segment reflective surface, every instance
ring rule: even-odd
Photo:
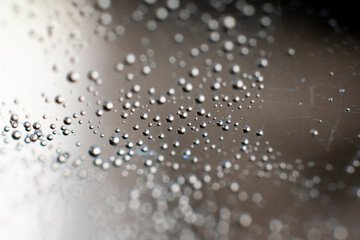
[[[112,1],[108,0],[88,1],[1,1],[0,6],[0,51],[2,55],[0,67],[0,115],[2,131],[0,147],[0,237],[6,239],[309,239],[359,239],[360,225],[356,213],[360,212],[359,157],[360,128],[359,123],[359,34],[354,26],[346,27],[325,10],[302,3],[282,4],[273,2],[217,1]]]

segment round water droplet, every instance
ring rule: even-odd
[[[249,227],[252,223],[252,217],[247,213],[244,213],[240,214],[239,218],[239,222],[241,226],[245,228]]]
[[[16,130],[12,132],[12,138],[15,140],[19,140],[20,139],[22,135],[20,131],[18,130]]]
[[[201,103],[205,102],[205,95],[201,94],[203,93],[198,93],[195,98],[197,103]]]
[[[237,89],[241,89],[244,85],[243,81],[240,79],[236,79],[233,84],[233,87]]]
[[[67,116],[67,118],[66,116],[63,120],[64,124],[69,125],[72,123],[72,118]]]
[[[232,16],[226,16],[223,20],[223,24],[226,29],[231,29],[235,27],[236,25],[236,21],[234,17]]]
[[[96,156],[100,155],[102,151],[100,147],[97,145],[92,145],[89,149],[89,154],[92,156]]]
[[[106,111],[108,111],[112,110],[114,106],[112,101],[110,101],[108,100],[104,102],[103,107]]]
[[[119,144],[120,140],[120,138],[116,135],[112,135],[111,137],[110,135],[109,142],[110,144],[115,146]]]
[[[80,74],[77,72],[72,72],[68,74],[68,80],[72,82],[78,82],[80,79]]]

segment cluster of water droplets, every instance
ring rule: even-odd
[[[291,236],[291,221],[272,218],[264,228],[258,213],[267,208],[266,195],[249,186],[249,179],[263,179],[279,186],[281,182],[303,185],[306,190],[293,193],[302,203],[319,196],[319,191],[315,186],[321,182],[319,175],[310,180],[301,177],[306,166],[300,158],[293,161],[282,161],[280,152],[274,149],[267,140],[263,128],[246,119],[253,109],[261,109],[263,101],[261,93],[267,83],[262,71],[270,65],[271,54],[266,49],[266,44],[272,44],[275,40],[272,19],[280,14],[273,4],[267,3],[257,6],[241,1],[210,1],[211,10],[205,11],[198,6],[196,1],[183,2],[178,0],[168,0],[161,3],[155,0],[146,0],[140,3],[125,3],[136,7],[120,21],[110,10],[115,1],[99,0],[92,5],[79,0],[72,3],[81,17],[96,19],[95,36],[107,42],[115,42],[119,38],[126,38],[132,27],[145,31],[141,44],[147,51],[126,49],[118,61],[111,63],[117,82],[103,76],[101,71],[94,69],[78,69],[74,66],[61,77],[74,94],[80,89],[87,89],[75,98],[82,110],[58,117],[48,126],[42,126],[41,121],[32,123],[12,113],[10,117],[10,124],[4,127],[4,136],[10,135],[14,141],[22,141],[28,144],[39,142],[44,147],[55,138],[67,139],[75,135],[74,145],[80,150],[66,151],[57,148],[55,162],[61,165],[68,165],[78,169],[77,176],[82,179],[90,178],[93,168],[99,168],[103,171],[116,171],[116,175],[124,177],[135,175],[136,181],[125,191],[126,198],[120,199],[110,193],[104,205],[95,204],[90,207],[89,214],[97,226],[105,228],[108,210],[121,217],[115,230],[115,235],[129,238],[144,239],[155,237],[159,239],[170,239],[175,235],[180,239],[215,238],[220,236],[224,239],[233,238],[231,231],[248,231],[244,236],[258,237],[267,235],[268,239],[286,239]],[[166,29],[163,25],[167,20],[175,25],[176,33],[166,37],[167,44],[174,50],[152,48],[153,41],[146,34],[165,33]],[[334,219],[322,227],[332,232],[335,239],[346,239],[349,231]],[[72,102],[60,93],[51,98],[47,98],[46,103],[71,110]],[[251,36],[241,30],[242,21],[248,20],[258,30]],[[308,228],[308,239],[317,239],[318,230],[316,222]],[[132,218],[135,224],[143,224],[144,229],[133,229],[126,224]],[[347,172],[352,173],[359,167],[359,161],[355,161],[347,167]],[[89,137],[77,136],[77,131],[90,131]],[[59,64],[53,64],[53,71],[62,74]],[[117,95],[107,94],[107,89],[117,89]],[[289,47],[287,54],[294,58],[295,50]],[[315,129],[310,129],[309,133],[315,137],[320,133]],[[234,8],[234,14],[227,14],[223,9]],[[197,35],[200,39],[192,43],[191,34]],[[81,34],[79,30],[69,34],[74,38]],[[198,21],[197,26],[191,26],[193,21]],[[151,224],[143,223],[143,219],[149,220]],[[169,72],[161,69],[165,65]],[[162,78],[156,82],[152,78]],[[356,193],[360,199],[360,189]],[[82,165],[91,162],[92,166]]]

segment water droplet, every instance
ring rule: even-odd
[[[89,149],[89,153],[90,155],[95,157],[100,155],[102,151],[101,152],[101,148],[97,145],[92,145]]]

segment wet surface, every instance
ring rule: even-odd
[[[0,156],[0,236],[9,239],[143,239],[359,239],[360,231],[356,213],[360,212],[359,145],[359,35],[354,26],[346,28],[324,10],[298,5],[263,2],[175,1],[77,1],[50,3],[46,1],[0,2],[0,51],[2,55],[0,67],[0,122],[2,129]]]

